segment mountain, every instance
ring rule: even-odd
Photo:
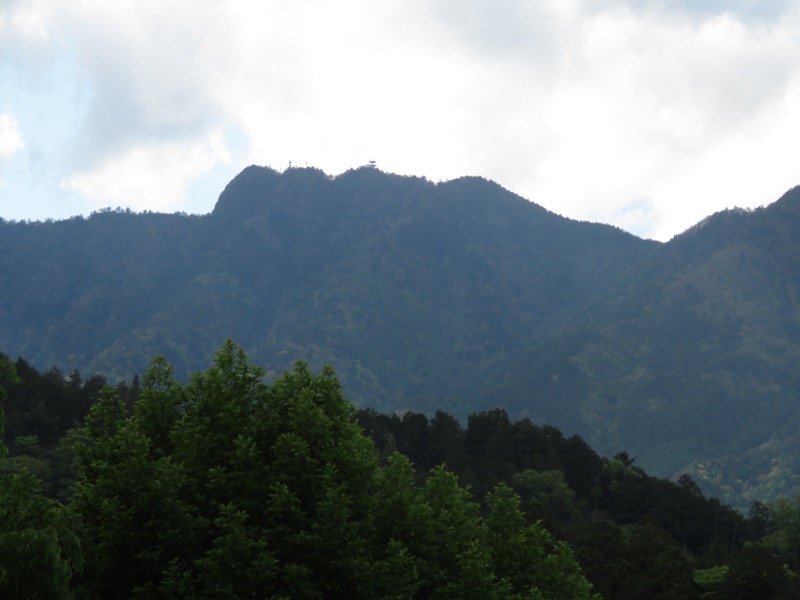
[[[353,400],[384,409],[435,409],[443,397],[461,403],[461,392],[480,382],[482,372],[519,354],[542,328],[549,326],[651,245],[611,227],[568,221],[479,178],[467,178],[436,185],[423,179],[392,176],[366,167],[332,179],[316,169],[292,169],[282,173],[250,166],[227,186],[212,214],[200,217],[106,212],[55,223],[3,223],[0,245],[0,279],[8,293],[0,309],[0,348],[45,367],[52,363],[125,378],[142,371],[153,354],[165,353],[182,376],[204,367],[208,356],[229,336],[246,347],[254,359],[280,373],[299,358],[335,366]]]
[[[561,425],[584,434],[591,443],[607,452],[622,447],[658,473],[673,475],[686,471],[705,483],[706,490],[724,497],[753,499],[800,491],[797,396],[800,358],[800,188],[795,188],[769,207],[753,211],[737,209],[717,213],[640,260],[600,296],[592,299],[582,314],[554,338],[532,348],[495,378],[495,389],[483,392],[489,404],[506,398],[508,410],[528,410],[533,418],[558,420]]]
[[[0,222],[0,350],[43,368],[53,365],[128,379],[144,370],[151,356],[164,353],[182,378],[206,366],[207,357],[229,336],[242,345],[254,361],[279,374],[297,359],[333,364],[351,400],[386,411],[443,409],[458,415],[503,405],[514,418],[526,416],[583,435],[604,454],[626,449],[647,469],[666,477],[689,471],[708,489],[728,497],[751,498],[793,490],[797,469],[795,396],[800,334],[799,269],[800,190],[795,189],[764,210],[719,212],[666,244],[641,239],[613,227],[564,219],[482,178],[468,177],[442,183],[388,174],[366,166],[332,178],[317,169],[273,170],[252,165],[227,185],[212,213],[200,216],[105,211],[64,221],[41,223]]]

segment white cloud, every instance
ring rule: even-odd
[[[34,87],[42,71],[53,57],[52,36],[48,26],[49,14],[44,2],[37,0],[6,0],[0,7],[0,68],[11,66],[22,71],[28,84]]]
[[[23,147],[22,137],[17,123],[11,115],[4,114],[0,114],[0,162],[9,158]]]
[[[25,40],[32,41],[43,41],[49,39],[49,33],[42,5],[34,0],[6,0],[0,8],[0,31],[7,42],[19,43]]]
[[[99,5],[91,0],[77,0],[62,7],[55,17],[66,48],[75,55],[86,75],[91,98],[82,136],[75,141],[76,167],[86,170],[94,161],[103,161],[109,153],[126,153],[131,147],[160,142],[169,144],[179,141],[200,140],[220,125],[220,115],[214,100],[220,81],[218,77],[230,64],[228,37],[235,34],[227,29],[227,17],[222,4],[181,1],[171,2],[118,2]]]
[[[650,14],[624,10],[580,16],[580,22],[566,29],[570,37],[561,41],[571,52],[561,62],[558,81],[544,94],[544,103],[532,110],[532,119],[548,146],[536,151],[536,169],[527,175],[520,170],[505,175],[506,186],[563,214],[585,219],[611,221],[626,227],[618,218],[633,201],[646,196],[660,222],[654,227],[653,235],[664,240],[695,221],[733,202],[752,205],[759,202],[739,179],[753,180],[751,165],[774,153],[791,154],[789,147],[765,146],[766,133],[787,117],[782,110],[790,87],[800,80],[800,71],[794,59],[800,49],[792,23],[752,28],[726,14],[698,21],[663,21]],[[722,179],[732,182],[730,196],[707,192],[719,188]],[[781,178],[798,176],[795,168]],[[514,145],[524,153],[525,141]]]
[[[131,207],[137,210],[149,210],[169,212],[180,210],[185,201],[186,186],[193,180],[210,172],[216,165],[229,163],[230,157],[224,145],[220,134],[212,134],[200,143],[173,142],[137,146],[120,155],[112,157],[90,171],[75,174],[63,180],[61,185],[65,190],[78,191],[93,200],[97,207]]]
[[[790,2],[715,1],[666,3],[659,0],[500,0],[492,5],[478,0],[385,0],[219,2],[128,0],[105,4],[89,0],[19,0],[0,10],[0,40],[14,40],[22,54],[58,56],[76,67],[72,96],[52,102],[80,104],[70,131],[63,185],[101,202],[162,209],[182,207],[186,190],[220,164],[312,164],[334,174],[374,158],[383,170],[447,179],[466,174],[483,175],[557,212],[582,219],[609,221],[664,239],[724,206],[761,204],[777,197],[799,174],[790,160],[800,73],[800,11]],[[0,67],[19,64],[11,42],[0,41]],[[25,119],[26,140],[49,156],[56,152],[29,128]],[[220,132],[238,131],[243,141],[233,149]],[[46,93],[31,76],[30,93]]]

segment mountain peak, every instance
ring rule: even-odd
[[[795,186],[786,191],[771,207],[782,211],[787,210],[793,213],[800,215],[800,186]]]
[[[266,193],[277,185],[281,177],[280,173],[268,167],[249,165],[228,183],[220,195],[212,213],[215,217],[231,217],[252,212]]]

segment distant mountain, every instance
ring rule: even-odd
[[[510,411],[527,411],[534,419],[551,420],[585,435],[591,443],[607,452],[623,447],[653,470],[670,476],[686,471],[704,482],[707,490],[727,498],[754,498],[800,492],[800,403],[800,188],[795,188],[770,207],[750,212],[738,209],[718,213],[640,259],[600,295],[591,299],[583,312],[556,335],[531,348],[494,378],[494,387],[482,393],[489,405],[503,400]]]
[[[391,175],[367,166],[332,178],[313,168],[281,172],[250,166],[227,185],[211,215],[195,216],[104,211],[88,217],[45,223],[0,222],[0,350],[44,368],[54,365],[129,379],[157,353],[169,357],[181,378],[206,366],[207,357],[229,336],[245,347],[253,360],[279,373],[297,359],[333,365],[354,402],[384,410],[444,410],[457,414],[503,405],[515,419],[524,415],[582,434],[603,453],[626,449],[646,468],[666,477],[688,470],[709,489],[730,498],[792,490],[799,461],[795,393],[800,375],[800,192],[796,188],[770,207],[752,212],[725,210],[665,244],[639,239],[613,227],[562,218],[482,178],[467,178],[436,184],[424,179]]]
[[[354,401],[384,408],[433,408],[449,397],[460,405],[463,393],[481,381],[486,368],[502,364],[528,347],[538,331],[566,317],[573,305],[592,294],[652,245],[608,226],[568,221],[483,179],[467,178],[437,185],[423,179],[394,176],[366,167],[332,179],[316,169],[292,169],[282,173],[250,166],[227,186],[212,214],[201,217],[110,212],[53,223],[2,223],[0,278],[7,296],[0,306],[0,348],[45,367],[52,363],[126,378],[143,370],[154,353],[167,354],[181,376],[205,367],[206,358],[228,336],[245,346],[256,360],[280,372],[298,358],[335,365]]]

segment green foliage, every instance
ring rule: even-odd
[[[485,499],[489,510],[487,521],[489,546],[497,573],[502,574],[509,585],[509,590],[521,598],[534,598],[540,596],[546,598],[590,598],[592,587],[585,578],[569,547],[563,542],[554,543],[549,534],[538,522],[528,525],[520,507],[520,499],[506,484],[501,484]]]
[[[759,544],[748,544],[743,549],[741,553],[733,562],[724,580],[721,591],[721,597],[733,600],[757,598],[767,600],[788,600],[800,597],[798,590],[796,575],[790,572],[784,564],[773,554],[769,548]]]
[[[502,486],[487,500],[493,508],[486,520],[453,473],[437,467],[420,487],[409,459],[394,453],[381,468],[372,445],[355,422],[355,412],[330,367],[315,376],[303,362],[268,386],[262,370],[249,364],[242,349],[227,341],[208,370],[195,374],[187,385],[177,383],[164,359],[155,359],[131,415],[110,387],[90,412],[75,450],[81,472],[71,497],[71,510],[81,518],[81,541],[86,550],[86,566],[81,580],[82,592],[97,598],[141,597],[232,598],[252,597],[299,598],[340,597],[379,598],[589,598],[590,587],[566,548],[553,542],[539,525],[526,526],[516,494]],[[502,543],[504,538],[516,540],[512,549]]]
[[[798,557],[800,557],[800,496],[797,496],[792,499],[784,498],[779,498],[768,505],[770,527],[775,531],[773,532],[784,534],[790,550]]]
[[[636,584],[632,596],[636,598],[687,600],[700,597],[694,582],[694,572],[690,561],[678,544],[651,519],[644,519],[641,524],[629,526],[626,530],[626,549],[633,572],[638,574],[632,578]]]
[[[513,487],[522,499],[524,511],[530,517],[542,520],[550,524],[552,528],[561,523],[570,521],[574,519],[578,510],[575,501],[575,493],[566,482],[562,471],[554,470],[539,472],[533,469],[528,469],[513,476]]]
[[[553,426],[537,426],[525,419],[513,423],[502,410],[479,413],[469,419],[465,431],[442,411],[430,419],[421,414],[381,415],[370,409],[358,411],[359,421],[374,441],[380,456],[399,483],[398,503],[390,511],[399,517],[387,523],[418,538],[427,517],[413,491],[415,481],[426,481],[431,461],[442,458],[442,438],[432,432],[446,433],[447,456],[453,457],[452,471],[463,481],[477,481],[470,500],[480,503],[485,522],[512,523],[538,517],[549,532],[545,546],[555,555],[555,540],[568,542],[586,578],[603,598],[622,600],[651,597],[694,598],[721,593],[722,579],[746,543],[759,542],[773,551],[777,561],[795,570],[799,560],[790,539],[797,520],[797,502],[786,500],[765,505],[754,502],[748,519],[716,498],[706,498],[689,474],[673,482],[649,476],[628,452],[618,452],[612,459],[601,458],[577,436],[566,438]],[[493,559],[512,562],[515,556],[534,565],[536,560],[517,547],[522,531],[511,525],[503,533],[484,542],[490,548],[494,542]],[[495,482],[499,472],[508,478],[487,496],[477,491],[485,486],[481,473],[488,463],[496,467],[488,480]],[[393,453],[398,446],[424,461],[417,466]],[[494,571],[500,585],[512,585],[500,574],[514,569],[495,564]],[[391,534],[408,549],[408,540],[393,529]],[[400,506],[417,507],[411,516],[406,516]],[[518,494],[511,500],[505,498],[511,485]]]
[[[588,580],[592,582],[599,595],[606,600],[629,598],[633,590],[637,585],[633,567],[622,528],[611,521],[589,521],[573,528],[570,537],[570,542],[579,563]]]
[[[344,562],[353,559],[346,533],[362,500],[354,496],[366,491],[374,461],[368,443],[349,421],[350,410],[330,370],[315,378],[303,364],[269,388],[263,382],[263,371],[248,364],[244,351],[228,342],[217,354],[213,367],[194,376],[188,387],[177,384],[163,359],[155,359],[131,418],[125,416],[121,402],[111,393],[93,408],[85,426],[91,442],[78,449],[83,474],[73,493],[73,507],[84,519],[85,540],[98,552],[87,556],[87,584],[98,597],[121,597],[133,592],[145,597],[163,590],[192,590],[193,597],[239,596],[239,590],[283,589],[289,597],[348,583],[324,575],[321,553],[330,552]],[[316,571],[296,560],[310,552],[317,554]],[[132,557],[121,574],[119,556]]]
[[[684,599],[700,598],[698,589],[694,582],[694,570],[690,561],[678,544],[651,519],[643,519],[641,523],[623,527],[607,522],[596,522],[583,524],[574,530],[571,537],[576,557],[584,570],[588,579],[592,581],[603,598],[623,600],[633,600],[654,598],[679,600]]]
[[[418,413],[388,416],[370,410],[355,412],[330,368],[315,376],[304,362],[269,385],[239,347],[227,341],[208,370],[194,375],[188,384],[178,382],[169,363],[157,357],[134,396],[125,385],[104,388],[81,429],[71,430],[55,448],[44,447],[36,435],[19,435],[10,442],[10,457],[0,462],[0,507],[19,518],[6,519],[5,542],[12,550],[0,563],[3,580],[15,589],[35,589],[25,565],[36,565],[53,597],[211,598],[274,597],[455,598],[589,598],[594,590],[607,599],[744,597],[796,597],[798,507],[795,499],[752,505],[748,520],[703,494],[688,474],[673,483],[648,476],[627,451],[603,460],[577,436],[565,438],[557,428],[512,420],[501,409],[474,414],[464,430],[452,416],[440,411],[432,419]],[[43,496],[33,472],[49,478],[75,477],[68,510]],[[71,475],[69,445],[73,449],[79,471]],[[60,381],[65,388],[79,381],[75,375]],[[400,448],[421,462],[417,465],[394,449]],[[15,393],[27,384],[23,379],[10,385]],[[376,440],[373,447],[355,420]]]
[[[722,589],[725,580],[730,569],[729,565],[721,565],[704,569],[696,569],[694,573],[694,580],[701,593],[702,600],[711,600],[722,599]]]
[[[71,452],[66,439],[74,434],[70,432],[88,412],[90,406],[96,401],[106,381],[98,375],[85,380],[75,370],[66,378],[56,366],[41,374],[21,358],[13,364],[6,362],[6,370],[14,375],[5,377],[4,390],[8,397],[1,403],[5,417],[5,428],[0,439],[0,446],[8,447],[8,459],[0,464],[0,473],[14,473],[26,469],[35,475],[41,482],[43,493],[52,498],[66,499],[69,485],[75,476]],[[128,398],[130,389],[121,381],[117,389]]]
[[[3,406],[8,396],[7,387],[11,384],[17,383],[19,379],[12,364],[4,356],[0,354],[0,433],[4,431],[5,413]],[[8,450],[6,446],[0,440],[0,459],[4,458],[7,454]]]
[[[42,495],[38,482],[29,472],[23,470],[15,475],[0,475],[0,595],[4,598],[72,598],[71,581],[82,568],[83,560],[78,539],[73,530],[73,525],[63,509]]]
[[[0,596],[7,598],[71,598],[71,579],[82,567],[83,559],[78,541],[67,515],[57,504],[42,495],[40,485],[31,471],[33,458],[26,463],[18,460],[12,467],[6,457],[6,448],[0,442]],[[0,404],[7,398],[6,385],[20,383],[12,365],[0,354]],[[17,438],[15,450],[34,453],[38,451],[36,438]],[[4,411],[0,405],[0,430],[2,431]]]

